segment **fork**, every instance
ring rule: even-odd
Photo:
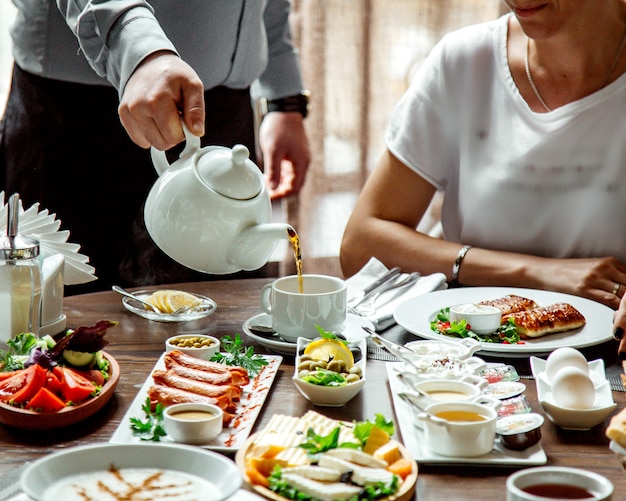
[[[377,292],[361,303],[353,306],[348,306],[349,313],[361,316],[367,316],[373,314],[376,310],[376,301],[381,295],[391,291],[397,291],[414,284],[420,277],[420,273],[414,272],[394,283],[390,283],[382,288]]]

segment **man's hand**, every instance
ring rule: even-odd
[[[271,112],[266,115],[261,125],[260,134],[260,145],[263,156],[264,173],[270,189],[270,195],[272,199],[277,199],[298,193],[303,186],[310,161],[310,154],[308,142],[305,131],[302,114],[295,112]]]
[[[164,151],[185,140],[181,124],[181,113],[185,124],[193,134],[200,136],[204,135],[205,106],[203,84],[193,69],[175,54],[168,51],[161,51],[150,55],[143,60],[128,80],[118,110],[121,122],[132,140],[142,148],[154,147]]]

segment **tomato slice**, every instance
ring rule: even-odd
[[[45,387],[55,394],[60,394],[63,387],[63,374],[59,366],[55,366],[53,370],[48,370],[46,377]]]
[[[0,401],[4,402],[23,403],[28,401],[45,383],[47,371],[40,366],[36,364],[20,371],[13,376],[0,382]]]
[[[66,367],[62,367],[64,382],[61,392],[66,402],[78,403],[89,397],[91,393],[93,393],[96,388],[92,382],[73,369]]]
[[[66,406],[64,402],[46,387],[41,387],[37,393],[31,398],[26,406],[27,409],[46,412],[54,412],[58,411]]]

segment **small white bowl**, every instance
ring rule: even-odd
[[[167,435],[176,442],[188,444],[205,444],[216,438],[221,432],[223,428],[223,413],[222,409],[215,405],[198,403],[183,403],[171,405],[165,408],[163,415],[164,419],[164,427]]]
[[[451,321],[458,321],[465,319],[469,325],[470,330],[478,334],[486,334],[493,333],[500,325],[502,313],[500,309],[492,306],[469,303],[470,304],[463,304],[450,307],[450,312],[449,317]]]
[[[543,411],[552,422],[563,429],[576,430],[588,430],[604,422],[613,412],[617,405],[614,401],[609,383],[605,376],[604,363],[602,359],[595,360],[589,363],[590,375],[595,387],[595,396],[593,407],[586,409],[578,409],[568,408],[557,405],[552,392],[552,388],[545,375],[546,361],[537,357],[531,357],[530,361],[531,369],[536,381],[538,400]]]
[[[435,340],[424,340],[412,341],[404,345],[418,356],[432,358],[444,358],[449,357],[461,360],[468,359],[481,349],[481,345],[479,341],[471,338],[464,338],[460,340],[447,339]]]
[[[177,350],[194,357],[207,360],[213,357],[220,349],[220,342],[218,338],[212,336],[200,334],[183,334],[171,337],[166,340],[166,351],[169,352],[175,350]],[[188,343],[195,339],[205,342],[210,342],[210,345],[198,347],[184,345],[185,341]],[[184,343],[179,345],[179,342]]]
[[[304,381],[298,377],[298,368],[301,355],[306,345],[313,340],[302,338],[298,338],[297,343],[297,348],[293,381],[301,394],[315,405],[329,407],[340,407],[344,405],[356,396],[361,390],[365,384],[366,380],[366,369],[367,343],[365,338],[350,343],[349,347],[359,349],[361,353],[361,358],[354,364],[361,369],[361,379],[343,386],[335,387],[317,385]]]
[[[186,483],[193,477],[209,483],[205,488],[211,489],[211,500],[219,501],[231,498],[242,486],[242,476],[234,462],[219,453],[188,445],[143,442],[135,444],[122,444],[100,443],[67,448],[45,455],[28,466],[21,476],[20,482],[22,489],[29,499],[36,501],[45,501],[46,492],[56,483],[67,484],[76,475],[90,474],[100,472],[104,475],[109,475],[112,467],[118,470],[127,469],[145,469],[170,470],[183,473],[187,478]]]

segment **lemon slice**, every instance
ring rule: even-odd
[[[154,292],[147,300],[163,313],[172,313],[182,307],[186,306],[192,308],[201,304],[201,300],[192,294],[182,291],[164,289],[166,290],[159,290]]]
[[[192,294],[182,291],[172,290],[168,290],[164,299],[164,303],[168,312],[172,313],[182,307],[187,307],[192,308],[201,304],[201,300]]]
[[[333,339],[318,339],[308,344],[303,353],[309,355],[312,359],[317,360],[331,361],[332,360],[343,361],[346,365],[348,371],[354,364],[354,358],[352,353],[345,344],[340,341]]]

